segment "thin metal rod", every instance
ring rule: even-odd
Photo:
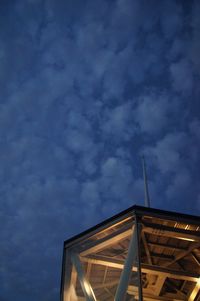
[[[143,301],[143,293],[142,280],[141,263],[141,246],[140,242],[141,238],[141,234],[142,226],[140,221],[138,217],[136,215],[135,217],[136,230],[137,242],[137,258],[138,276],[138,285],[139,297],[139,301]]]
[[[116,292],[114,301],[123,301],[125,300],[128,286],[130,277],[131,276],[133,264],[135,260],[137,253],[137,237],[136,228],[134,224],[132,235],[131,238],[129,245],[127,257],[125,261],[124,267],[120,277],[119,284]]]
[[[81,285],[84,295],[86,299],[86,301],[96,301],[96,297],[95,296],[92,288],[84,273],[84,271],[78,255],[75,253],[71,253],[71,259],[74,266],[77,272],[77,275]]]
[[[142,156],[142,160],[143,172],[144,183],[145,199],[145,205],[146,207],[150,207],[150,200],[149,196],[148,183],[147,175],[146,170],[146,165],[145,161],[144,156]]]

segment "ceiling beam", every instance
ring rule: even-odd
[[[200,278],[199,278],[189,297],[188,301],[194,301],[199,291],[200,287]]]
[[[199,259],[193,251],[191,254],[194,260],[197,264],[199,267],[200,265],[200,260]]]
[[[200,243],[196,243],[194,244],[195,243],[191,244],[189,248],[187,250],[180,252],[173,258],[175,259],[169,262],[164,264],[165,267],[167,267],[175,263],[179,260],[183,258],[189,254],[194,250],[200,248]]]
[[[107,248],[114,244],[119,242],[129,237],[132,233],[132,228],[130,228],[130,225],[126,225],[121,229],[110,234],[100,239],[98,239],[86,245],[85,250],[81,251],[80,254],[82,256],[86,256],[86,255],[98,252],[105,248]]]
[[[161,275],[174,279],[186,280],[189,281],[196,282],[199,278],[197,273],[193,273],[171,269],[154,265],[143,264],[142,263],[141,268],[142,273],[144,273],[156,275]],[[85,262],[89,262],[93,264],[107,266],[113,268],[119,269],[123,269],[125,264],[121,261],[111,258],[107,258],[99,256],[94,256],[89,258],[83,257],[81,257],[81,261]],[[133,266],[132,271],[137,272],[137,268]]]
[[[159,253],[151,252],[151,257],[159,258],[163,259],[172,260],[174,259],[174,256],[172,255],[168,255]]]
[[[92,265],[93,264],[89,263],[87,264],[86,277],[89,281],[91,271]]]
[[[151,257],[151,256],[148,244],[146,238],[144,231],[143,233],[142,231],[141,236],[142,240],[145,250],[147,257],[148,262],[149,264],[153,264]]]
[[[200,234],[198,231],[184,230],[186,229],[177,228],[160,224],[151,223],[143,222],[143,230],[146,234],[147,233],[157,236],[161,236],[174,238],[182,240],[196,241],[200,242]]]
[[[178,294],[184,298],[186,298],[186,294],[184,293],[178,288],[177,287],[173,282],[168,279],[166,283],[166,286],[171,288],[177,292]]]
[[[159,275],[156,282],[154,290],[154,294],[157,296],[159,296],[163,287],[164,284],[167,277],[164,275]]]
[[[115,286],[119,284],[119,279],[116,280],[103,283],[97,284],[93,286],[94,290],[103,288],[107,288]]]
[[[149,294],[147,289],[143,289],[143,300],[146,301],[158,300],[169,301],[186,301],[186,298],[185,298],[178,296],[174,295],[170,296],[157,296],[153,294],[150,293]],[[133,295],[136,300],[138,300],[138,295],[137,290],[138,292],[138,288],[137,286],[129,285],[128,288],[128,294]]]
[[[179,246],[175,246],[171,244],[166,243],[168,244],[166,244],[157,242],[153,242],[147,241],[147,244],[153,247],[158,247],[172,250],[177,251],[183,251],[187,249],[184,248]]]

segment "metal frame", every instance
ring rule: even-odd
[[[135,218],[136,231],[137,237],[137,255],[138,261],[137,259],[138,266],[138,270],[139,290],[139,301],[143,301],[143,297],[142,284],[142,280],[141,263],[141,244],[140,244],[142,229],[142,225],[140,221],[136,215]]]
[[[64,242],[61,285],[61,301],[71,301],[69,292],[71,287],[76,283],[76,277],[78,278],[86,301],[97,301],[91,285],[87,277],[91,272],[91,267],[96,265],[117,269],[122,271],[116,292],[113,296],[113,300],[118,301],[124,301],[127,292],[135,297],[140,301],[145,300],[174,300],[173,294],[167,299],[159,295],[167,278],[171,278],[180,281],[185,280],[194,284],[193,289],[190,290],[189,301],[194,301],[200,290],[200,274],[181,270],[176,268],[177,263],[188,256],[192,257],[196,264],[200,266],[200,262],[199,257],[194,254],[198,251],[200,252],[200,233],[192,227],[187,229],[177,228],[170,223],[175,220],[180,223],[187,223],[191,225],[196,225],[200,224],[200,217],[149,208],[138,206],[133,206],[128,209],[90,229]],[[117,244],[131,235],[131,238],[125,262],[100,256],[102,250],[107,247]],[[154,285],[154,296],[150,294],[146,289],[142,288],[141,273],[148,275],[150,282],[156,277],[156,281]],[[162,236],[166,239],[174,238],[176,241],[180,240],[180,243],[174,246],[173,243],[166,244],[161,241],[149,241],[149,236],[155,235]],[[176,254],[170,261],[170,256],[159,254],[152,252],[153,246],[171,250],[174,248]],[[110,231],[122,223],[134,219],[134,226],[132,230],[127,226],[114,232]],[[132,271],[138,272],[138,287],[129,284],[129,279]],[[148,222],[150,218],[170,221],[166,224],[156,224],[152,222]],[[147,262],[141,263],[140,257],[141,253],[141,243],[146,254]],[[106,235],[104,235],[99,239],[92,242],[92,239],[96,234],[109,230]],[[161,266],[155,264],[154,258],[160,258],[167,261]],[[193,241],[186,249],[181,242],[184,240]],[[87,239],[91,240],[86,247],[80,249],[80,245]],[[87,267],[86,276],[83,270],[82,263],[86,264]],[[101,288],[104,284],[95,286],[94,289]],[[132,265],[137,257],[137,266]],[[182,300],[180,291],[180,297],[175,300]],[[109,284],[106,285],[104,290],[107,290]],[[142,217],[147,217],[144,221]]]
[[[115,301],[124,301],[126,296],[128,286],[131,273],[132,273],[132,268],[138,252],[137,251],[137,228],[135,224],[132,231],[131,239],[129,245],[127,257],[125,261],[124,265],[119,282],[115,296]]]

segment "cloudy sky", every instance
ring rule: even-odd
[[[59,301],[62,248],[63,240],[134,204],[142,205],[144,200],[141,160],[143,153],[146,158],[152,207],[200,215],[199,165],[200,133],[200,1],[162,0],[0,0],[0,210],[0,259],[0,301]]]

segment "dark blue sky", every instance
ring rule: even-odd
[[[143,204],[143,184],[140,157],[144,153],[147,163],[152,207],[200,215],[200,190],[199,186],[200,108],[200,1],[127,0],[0,0],[0,184],[0,259],[0,301],[59,301],[59,291],[63,240],[134,204]]]

